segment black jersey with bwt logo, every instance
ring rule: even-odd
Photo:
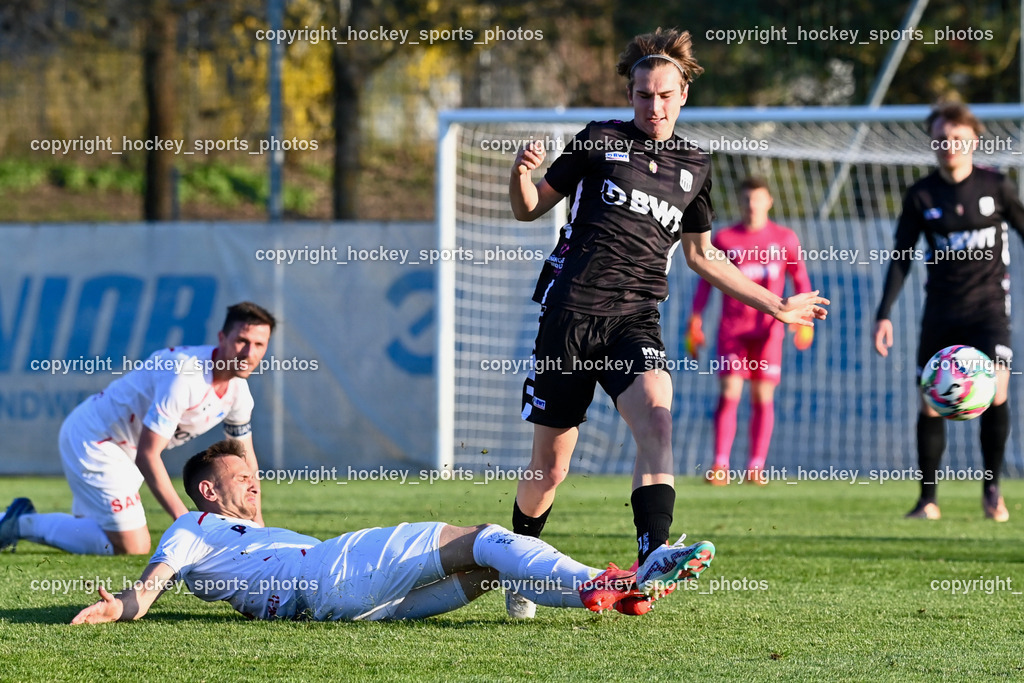
[[[675,136],[663,142],[650,139],[631,122],[593,122],[575,136],[544,176],[550,187],[569,198],[569,223],[561,229],[559,242],[543,267],[533,299],[542,305],[596,315],[625,315],[654,307],[668,296],[667,272],[681,233],[709,232],[714,215],[711,203],[710,157],[689,141]]]
[[[970,175],[960,183],[950,184],[936,171],[915,183],[906,194],[896,232],[895,254],[887,274],[883,296],[875,319],[887,319],[913,260],[924,260],[927,266],[926,309],[932,316],[952,321],[980,320],[995,315],[1006,317],[1009,313],[1009,265],[1008,224],[1024,236],[1024,209],[1011,182],[1003,174],[975,166]],[[923,233],[927,244],[927,250],[917,250],[916,244]]]

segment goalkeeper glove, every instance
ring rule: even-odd
[[[812,344],[814,336],[814,328],[797,324],[791,324],[790,328],[794,335],[793,342],[795,347],[801,351],[807,350]]]
[[[685,342],[687,351],[690,357],[697,360],[699,347],[705,346],[705,336],[702,330],[702,317],[698,315],[692,315],[689,320],[687,334]]]

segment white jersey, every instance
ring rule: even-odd
[[[177,519],[163,535],[150,563],[164,563],[173,569],[178,580],[184,581],[191,592],[204,601],[227,601],[235,610],[248,617],[257,619],[292,618],[297,612],[298,589],[304,588],[300,579],[302,560],[307,550],[320,543],[318,539],[281,528],[262,528],[252,521],[192,511]]]
[[[228,436],[237,437],[247,434],[254,403],[245,379],[236,377],[231,379],[223,396],[218,396],[212,385],[215,346],[184,346],[156,351],[143,362],[143,368],[133,370],[113,382],[103,391],[88,398],[72,415],[95,436],[97,441],[111,440],[134,460],[143,425],[168,440],[167,448],[178,446],[223,422]]]

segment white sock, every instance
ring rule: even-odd
[[[398,620],[407,619],[420,619],[449,612],[467,605],[470,601],[461,587],[459,574],[453,574],[441,580],[413,590],[405,596],[389,618]]]
[[[58,548],[74,554],[113,555],[113,548],[105,533],[95,520],[87,518],[80,518],[64,513],[36,513],[22,515],[18,520],[20,538]]]
[[[473,547],[474,559],[478,565],[497,569],[504,587],[540,605],[555,607],[583,607],[579,592],[580,586],[601,571],[584,565],[563,554],[541,539],[515,534],[498,525],[490,525],[478,534]]]

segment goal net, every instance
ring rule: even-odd
[[[812,285],[833,301],[827,321],[817,326],[813,347],[799,353],[786,338],[782,380],[775,397],[775,425],[768,465],[810,478],[826,470],[858,470],[863,480],[873,471],[917,468],[915,429],[918,402],[914,379],[920,314],[923,306],[925,266],[915,264],[892,313],[896,341],[887,360],[876,356],[872,341],[874,319],[904,191],[931,170],[935,159],[922,125],[929,109],[919,106],[878,108],[738,109],[684,108],[676,132],[712,153],[715,230],[739,221],[738,186],[746,175],[766,176],[775,200],[770,218],[798,233]],[[443,113],[439,133],[438,175],[439,266],[438,289],[438,465],[483,469],[526,469],[530,455],[533,426],[520,420],[521,397],[540,311],[531,297],[540,268],[565,220],[565,202],[534,223],[516,222],[508,205],[508,177],[518,144],[538,139],[548,148],[547,164],[589,120],[632,119],[631,109],[558,110],[462,110]],[[722,294],[715,292],[704,319],[709,344],[695,367],[687,361],[684,338],[697,278],[678,254],[669,274],[671,296],[661,306],[664,343],[673,371],[674,450],[677,474],[700,475],[713,461],[713,417],[718,395],[718,377],[711,370]],[[599,387],[581,430],[571,470],[592,473],[631,472],[636,449],[628,429]],[[974,163],[1003,169],[1019,184],[1024,106],[982,105],[973,108],[987,127]],[[943,462],[962,479],[980,475],[977,421],[947,425],[947,453]],[[731,467],[742,468],[747,460],[748,395],[743,396]],[[1024,430],[1014,429],[1007,448],[1006,469],[1015,476],[1024,471]],[[1011,382],[1011,410],[1016,417],[1024,384],[1018,377]],[[1024,258],[1020,237],[1010,237],[1011,269]],[[1024,339],[1024,318],[1014,317],[1014,340]]]

